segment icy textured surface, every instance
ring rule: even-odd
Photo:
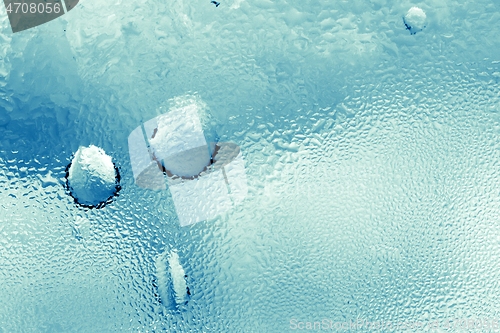
[[[5,126],[10,122],[10,116],[6,110],[4,109],[0,109],[0,127],[4,127]]]
[[[172,288],[171,287],[171,280],[169,277],[167,251],[159,255],[156,259],[155,264],[156,270],[155,274],[156,282],[156,286],[158,293],[159,298],[158,301],[167,307],[171,307],[171,303],[170,301],[172,297],[171,292]]]
[[[102,149],[91,144],[89,147],[80,147],[73,157],[68,173],[68,185],[72,195],[80,204],[91,206],[95,206],[104,202],[113,195],[116,189],[116,174],[112,160]]]
[[[0,130],[0,328],[5,332],[288,332],[291,319],[303,320],[442,321],[449,319],[499,318],[500,198],[500,47],[499,5],[497,1],[428,0],[416,3],[405,1],[225,1],[217,8],[208,1],[156,1],[146,2],[85,0],[60,19],[12,36],[4,8],[0,5],[0,107],[8,113],[11,121]],[[239,144],[246,164],[248,195],[243,203],[216,221],[180,228],[170,192],[145,190],[135,185],[129,160],[127,136],[141,123],[160,115],[156,108],[169,98],[197,91],[219,120],[221,140]],[[116,201],[99,211],[78,209],[64,191],[65,166],[79,146],[101,146],[121,169],[123,189]],[[168,310],[155,299],[155,258],[166,249],[178,248],[192,296],[184,311]],[[428,24],[423,32],[410,36],[401,19],[413,5],[425,10]]]
[[[404,21],[407,28],[413,34],[414,34],[422,30],[426,25],[426,15],[424,11],[420,8],[416,7],[411,7],[404,17]]]
[[[187,300],[187,287],[185,277],[186,275],[184,270],[180,263],[178,255],[176,251],[172,251],[168,259],[169,267],[169,272],[171,276],[172,280],[173,289],[175,296],[175,300],[178,305],[184,304]]]
[[[228,211],[233,207],[232,203],[231,196],[228,190],[228,185],[225,180],[223,170],[217,170],[206,175],[193,180],[183,181],[176,184],[169,184],[169,188],[176,210],[179,220],[180,226],[186,226],[206,220],[210,220]]]

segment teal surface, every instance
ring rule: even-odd
[[[172,0],[141,2],[84,0],[64,16],[35,28],[12,34],[4,6],[0,12],[0,332],[258,332],[345,331],[341,324],[359,321],[351,331],[376,332],[375,322],[387,325],[377,331],[425,331],[437,326],[443,332],[456,332],[463,328],[479,332],[496,331],[500,316],[500,37],[500,4],[496,1],[427,0],[416,3],[405,1],[268,1],[222,0],[218,8],[206,0]],[[133,129],[160,114],[168,99],[195,93],[207,104],[218,123],[220,140],[239,145],[245,160],[249,194],[243,203],[219,218],[181,228],[169,192],[142,189],[134,184],[126,140]],[[64,190],[65,169],[77,147],[92,144],[103,148],[120,170],[122,188],[114,202],[99,210],[78,208]],[[192,297],[182,310],[166,308],[155,297],[155,259],[160,253],[177,249]],[[413,36],[405,27],[402,16],[414,5],[426,11],[428,26]]]

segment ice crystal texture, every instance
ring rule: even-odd
[[[216,8],[209,0],[113,1],[83,0],[66,15],[38,27],[12,34],[4,8],[0,5],[0,285],[0,328],[4,332],[289,332],[292,318],[301,321],[432,322],[459,319],[482,320],[500,318],[500,225],[500,3],[493,0],[429,0],[418,2],[387,0],[315,1],[225,0]],[[216,118],[221,142],[232,142],[240,146],[249,187],[245,200],[216,219],[180,227],[171,191],[146,189],[135,184],[129,154],[128,135],[141,124],[166,112],[157,110],[167,99],[197,93]],[[115,201],[99,210],[80,209],[64,191],[65,169],[80,146],[100,146],[120,169],[123,187]],[[192,295],[183,312],[166,308],[155,298],[156,257],[176,248]],[[413,5],[426,12],[427,26],[423,31],[411,36],[402,19]],[[466,331],[441,326],[436,331]]]

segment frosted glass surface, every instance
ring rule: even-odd
[[[443,327],[447,320],[500,320],[500,37],[500,4],[493,0],[465,1],[442,0],[406,1],[315,1],[221,0],[218,8],[208,0],[114,1],[83,0],[61,18],[13,35],[4,7],[0,5],[0,309],[0,332],[299,332],[298,323],[358,321],[439,323],[441,332],[459,331]],[[136,186],[130,161],[128,136],[141,124],[163,113],[165,100],[190,93],[201,97],[217,121],[220,141],[238,144],[244,161],[248,194],[242,202],[219,217],[181,228],[169,189],[149,190]],[[113,202],[100,209],[78,208],[64,190],[65,169],[79,146],[100,146],[120,169],[122,188]],[[177,250],[191,295],[184,309],[169,309],[158,301],[156,257]],[[422,8],[427,16],[427,27],[411,36],[402,18],[413,5]],[[363,325],[358,331],[375,331]]]

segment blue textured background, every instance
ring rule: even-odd
[[[289,332],[292,317],[300,321],[334,320],[427,321],[461,318],[500,318],[500,176],[500,5],[495,1],[428,0],[416,3],[405,1],[268,1],[222,0],[218,9],[207,0],[123,1],[85,0],[63,17],[25,32],[12,34],[3,5],[0,13],[0,332]],[[166,99],[195,92],[205,101],[220,124],[221,139],[239,144],[247,164],[249,195],[243,205],[216,220],[180,229],[168,192],[144,191],[133,184],[126,137],[140,122],[153,118]],[[80,145],[96,144],[110,154],[122,172],[122,191],[115,202],[101,210],[80,210],[64,192],[64,168]],[[152,285],[155,272],[154,259],[159,252],[177,248],[193,295],[185,312],[169,311],[156,302]],[[413,4],[427,11],[428,28],[411,37],[401,18]]]

